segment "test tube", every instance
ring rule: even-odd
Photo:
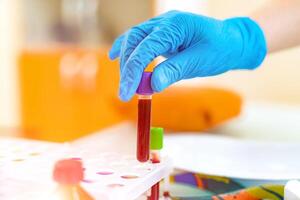
[[[137,160],[141,162],[145,162],[149,160],[149,156],[150,136],[151,112],[151,104],[153,91],[151,87],[151,79],[152,73],[150,72],[144,72],[142,76],[141,81],[138,88],[136,92],[138,95],[138,111],[137,144]]]
[[[160,163],[161,161],[161,157],[160,152],[163,147],[163,128],[155,127],[151,127],[150,136],[150,158],[152,163]],[[150,200],[158,200],[159,198],[159,190],[160,184],[158,181],[156,184],[151,187],[151,193]]]
[[[151,139],[150,144],[150,148],[151,162],[154,163],[160,163],[161,159],[160,152],[163,147],[163,132],[164,132],[163,128],[157,127],[151,127],[150,136]]]

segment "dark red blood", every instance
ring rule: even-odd
[[[170,197],[170,195],[169,191],[165,191],[164,193],[163,191],[163,196],[166,197]]]
[[[156,163],[160,163],[160,159],[159,154],[155,153],[151,153],[151,162],[155,164]]]
[[[155,159],[151,159],[151,162],[155,164],[158,163],[160,163],[160,161]]]
[[[141,162],[145,162],[149,160],[149,155],[150,137],[150,133],[151,113],[151,99],[140,99],[138,102],[138,120],[137,147],[137,159]]]
[[[151,187],[151,193],[150,200],[159,200],[159,182],[156,183],[156,184]],[[154,153],[150,154],[152,155],[151,158],[152,156],[151,161],[153,163],[160,163],[160,159],[158,154]]]
[[[159,200],[159,182],[156,183],[156,184],[151,187],[151,193],[150,200]]]

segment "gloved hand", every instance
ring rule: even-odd
[[[151,85],[153,90],[157,92],[161,91],[173,83],[178,81],[184,79],[217,75],[233,69],[254,69],[262,63],[267,52],[265,39],[261,29],[252,19],[243,17],[220,20],[185,12],[171,11],[166,13],[135,26],[116,39],[109,54],[111,59],[120,58],[120,69],[121,75],[119,96],[122,100],[127,101],[134,95],[141,79],[142,72],[152,60],[158,56],[163,55],[168,59],[156,66],[153,72]]]

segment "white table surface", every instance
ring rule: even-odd
[[[208,135],[197,133],[185,133],[173,135],[166,135],[166,145],[164,152],[175,158],[175,167],[188,170],[216,175],[240,178],[256,179],[261,178],[263,179],[272,178],[272,173],[279,174],[273,179],[282,180],[285,176],[289,179],[295,176],[300,179],[300,166],[298,171],[288,167],[289,163],[298,166],[299,162],[295,163],[293,157],[295,153],[300,153],[300,106],[273,105],[260,103],[247,103],[241,115],[235,119],[210,131],[216,133]],[[123,123],[86,137],[87,138],[94,138],[95,142],[95,148],[100,146],[106,151],[110,149],[134,154],[136,146],[136,125],[131,123]],[[224,148],[228,149],[232,144],[235,148],[231,148],[230,152],[223,151],[212,151],[212,149],[205,150],[203,146],[199,146],[199,153],[188,145],[189,141],[201,142],[199,144],[204,140],[212,144],[207,146],[214,146],[214,139],[221,145],[219,149]],[[231,169],[229,163],[247,162],[247,156],[251,156],[251,164],[260,166],[251,168],[252,172],[247,171],[248,168],[242,164],[239,168],[243,170]],[[294,154],[288,155],[283,164],[277,159],[276,154],[280,154],[281,158],[285,158],[285,154],[289,154],[290,146]],[[185,153],[195,155],[188,157],[192,159],[183,161],[179,157],[184,157]],[[175,146],[181,146],[187,145],[185,148],[181,148],[179,156]],[[217,153],[219,162],[211,159]],[[196,156],[201,154],[202,155],[206,154],[208,156]],[[247,152],[243,154],[238,151]],[[81,143],[85,138],[81,138]],[[257,163],[255,161],[257,154]]]

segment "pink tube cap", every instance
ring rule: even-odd
[[[53,173],[53,179],[57,182],[61,184],[65,184],[70,185],[77,184],[81,181],[82,181],[84,176],[83,171],[82,162],[77,160],[69,159],[65,159],[63,160],[59,160],[55,165]]]
[[[137,90],[136,93],[142,95],[152,95],[154,93],[151,86],[151,80],[152,72],[143,72],[141,80]]]

